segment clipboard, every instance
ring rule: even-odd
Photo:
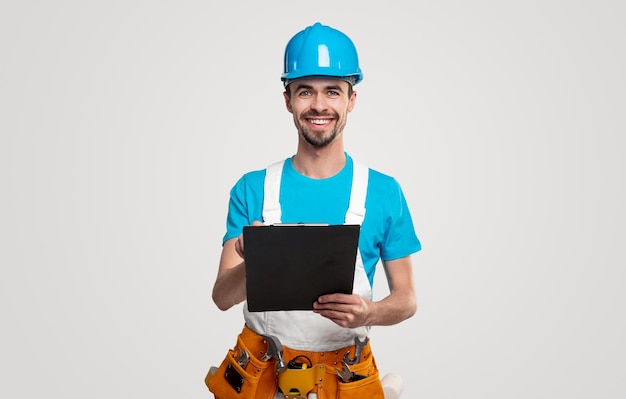
[[[360,225],[279,225],[268,226],[247,226],[243,228],[247,299],[248,311],[310,310],[318,297],[325,294],[337,293],[352,294],[355,266],[360,230]]]

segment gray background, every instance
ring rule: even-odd
[[[217,310],[210,297],[220,253],[229,189],[241,174],[294,153],[296,138],[290,115],[284,109],[279,78],[285,43],[294,33],[318,20],[347,32],[358,46],[365,77],[346,131],[347,150],[358,160],[396,177],[404,187],[424,250],[413,257],[420,307],[415,317],[397,326],[373,329],[373,341],[381,372],[400,372],[406,380],[405,398],[621,398],[625,396],[624,293],[624,175],[626,6],[621,1],[463,1],[407,2],[320,1],[316,2],[94,1],[4,1],[0,7],[0,204],[0,310],[2,317],[0,348],[0,396],[8,398],[208,398],[203,379],[208,368],[219,363],[241,328],[241,306],[224,313]],[[376,296],[386,295],[382,272],[376,277]]]

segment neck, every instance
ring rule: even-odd
[[[297,171],[305,176],[316,179],[321,179],[331,177],[339,173],[346,164],[346,156],[344,150],[343,145],[331,145],[331,147],[325,147],[321,149],[312,148],[311,146],[299,146],[296,154],[293,159],[293,166]]]

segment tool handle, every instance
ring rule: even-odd
[[[272,356],[280,354],[282,355],[283,351],[283,348],[281,343],[279,339],[276,337],[272,335],[263,335],[263,336],[266,340],[268,344],[268,347],[267,352]]]

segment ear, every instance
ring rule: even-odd
[[[349,100],[347,111],[350,112],[354,109],[356,101],[357,93],[358,92],[354,91],[353,92]]]
[[[286,107],[289,112],[292,113],[293,113],[293,110],[291,106],[289,97],[286,91],[283,94],[285,102]],[[288,91],[288,88],[287,89]]]

